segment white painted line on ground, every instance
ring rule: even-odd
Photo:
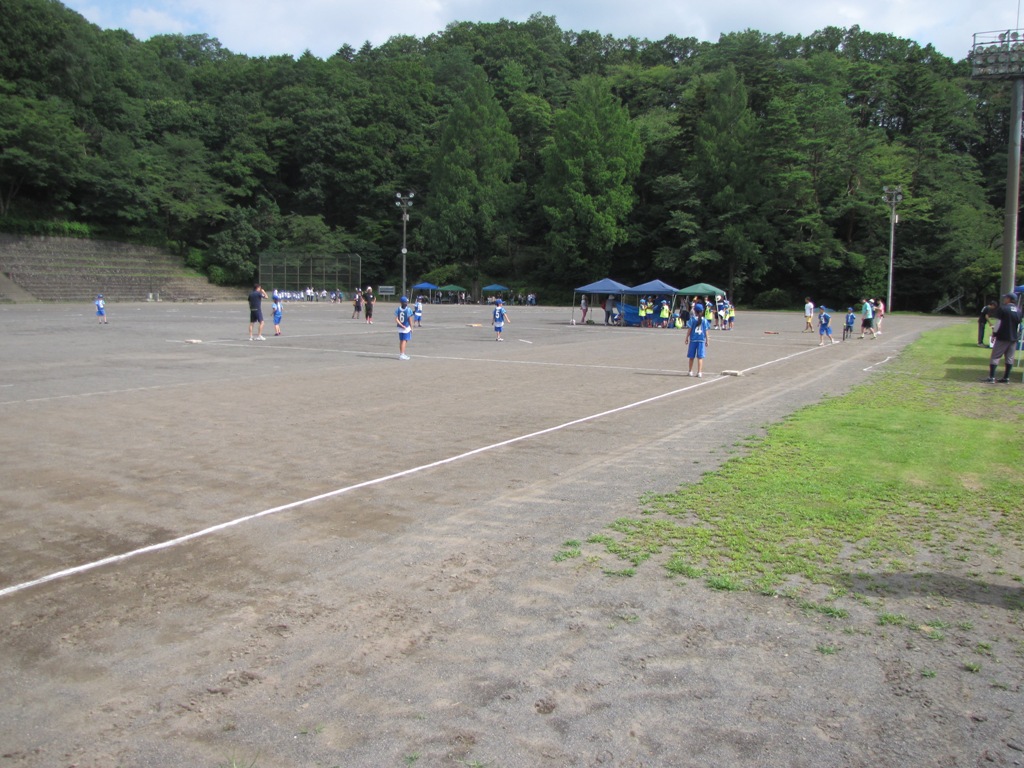
[[[694,388],[712,384],[723,379],[709,378],[665,393],[540,430],[481,447],[453,456],[286,504],[241,517],[169,540],[52,573],[36,579],[0,589],[0,598],[45,583],[83,573],[103,566],[122,562],[140,555],[167,549],[262,517],[305,506],[361,489],[377,485],[449,464],[500,448],[559,431],[584,423],[629,410],[670,397]]]
[[[877,366],[882,365],[890,360],[892,356],[887,356],[886,358],[879,362],[867,367],[862,369],[862,371],[868,371]]]
[[[453,456],[286,504],[241,517],[169,540],[52,573],[39,578],[0,589],[0,598],[42,584],[83,573],[103,566],[122,562],[140,555],[171,548],[242,524],[263,517],[305,506],[361,489],[381,484],[466,459],[484,453],[646,405],[700,387],[728,380],[732,377],[714,377],[696,381],[680,388],[628,404],[461,453]],[[744,369],[741,374],[781,362],[815,351],[819,348],[813,347]],[[159,388],[144,387],[134,391]],[[447,359],[469,359],[465,358],[442,358]]]

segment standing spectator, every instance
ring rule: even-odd
[[[367,286],[365,293],[363,294],[364,310],[366,320],[364,321],[368,324],[372,324],[373,308],[375,301],[371,286]]]
[[[283,311],[283,302],[279,296],[275,296],[272,303],[273,319],[275,330],[275,336],[281,336],[280,324],[282,319]]]
[[[873,313],[873,305],[872,301],[866,298],[862,298],[862,310],[861,333],[859,338],[863,340],[866,331],[870,331],[873,339],[877,336],[874,328]]]
[[[354,293],[354,299],[353,304],[354,310],[352,315],[352,319],[358,319],[362,313],[363,305],[363,296],[361,291],[357,290]]]
[[[611,324],[614,309],[616,302],[614,295],[608,295],[603,305],[605,315],[604,322],[606,326]]]
[[[687,324],[687,334],[686,341],[688,346],[687,357],[689,362],[688,373],[689,378],[693,376],[694,361],[697,360],[697,377],[702,379],[703,365],[708,343],[707,332],[710,326],[709,320],[704,317],[704,307],[697,303],[694,308],[694,315]]]
[[[988,346],[985,342],[985,331],[986,327],[990,326],[991,318],[995,316],[998,308],[998,302],[995,300],[990,300],[982,309],[978,318],[978,340],[977,345],[980,347]]]
[[[874,300],[874,326],[877,334],[881,336],[882,330],[882,325],[885,315],[885,304],[880,298]]]
[[[249,332],[249,340],[254,341],[253,331],[256,324],[258,324],[258,330],[255,340],[265,340],[263,335],[264,319],[262,311],[262,298],[269,298],[259,283],[256,283],[248,297],[250,313]]]
[[[412,325],[412,317],[413,311],[408,305],[408,299],[405,295],[400,298],[400,307],[396,309],[394,313],[396,325],[398,327],[400,360],[409,360],[410,358],[406,353],[407,342],[411,339]]]
[[[503,327],[506,322],[510,322],[508,315],[503,305],[502,299],[498,298],[495,301],[495,307],[492,314],[492,323],[496,336],[496,341],[503,342],[504,340],[502,336]]]
[[[813,332],[813,321],[814,305],[810,297],[806,297],[804,307],[805,327],[803,332]]]
[[[1013,293],[1009,293],[1003,296],[1002,303],[997,309],[994,315],[996,326],[993,335],[995,340],[991,352],[989,364],[989,376],[982,381],[990,383],[1009,383],[1009,378],[1015,363],[1015,353],[1020,331],[1021,316],[1019,308],[1016,303],[1018,297]],[[1005,365],[1003,378],[996,380],[995,375],[997,366],[1000,358],[1004,359]]]
[[[585,293],[581,298],[580,304],[581,316],[581,324],[585,324],[588,310],[588,305]]]
[[[105,306],[105,301],[102,294],[98,294],[94,303],[96,307],[96,315],[98,319],[98,324],[107,324],[107,320]]]
[[[825,306],[818,307],[818,329],[820,340],[818,346],[823,346],[826,336],[832,345],[836,343],[832,336],[831,321],[831,316],[829,315]]]

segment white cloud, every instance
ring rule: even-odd
[[[960,0],[844,0],[835,4],[806,0],[733,0],[711,3],[695,0],[649,0],[627,4],[619,0],[549,0],[539,9],[535,0],[393,0],[368,3],[364,0],[184,0],[65,0],[66,4],[104,28],[124,27],[143,40],[160,33],[204,33],[216,38],[230,50],[251,55],[301,54],[305,49],[325,58],[347,44],[357,49],[367,40],[376,46],[399,34],[422,38],[442,31],[453,21],[495,22],[501,18],[521,22],[537,11],[556,18],[562,30],[588,30],[619,37],[632,36],[657,40],[669,35],[715,41],[723,33],[754,29],[767,34],[808,34],[828,26],[847,27],[858,25],[866,31],[892,34],[929,44],[952,58],[963,59],[970,47],[973,33],[1018,26],[1015,10],[996,0],[965,3]]]

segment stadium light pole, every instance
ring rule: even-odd
[[[396,206],[401,210],[402,216],[402,295],[408,295],[406,291],[406,265],[407,249],[406,245],[407,225],[409,218],[408,210],[413,204],[414,193],[410,192],[403,196],[402,193],[396,193]]]
[[[1005,294],[1014,291],[1017,256],[1019,195],[1021,154],[1021,131],[1024,118],[1024,29],[1009,29],[998,31],[976,33],[968,58],[971,64],[971,77],[975,79],[1003,80],[1012,82],[1008,151],[1007,181],[1004,210],[1003,252],[1000,293]]]
[[[891,187],[883,186],[883,199],[890,207],[890,230],[889,253],[888,288],[886,302],[886,311],[891,311],[892,307],[892,296],[893,282],[895,231],[895,226],[897,222],[896,209],[896,205],[903,200],[902,190],[900,186]]]

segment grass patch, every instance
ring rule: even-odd
[[[985,360],[965,355],[964,348],[972,345],[963,324],[928,332],[882,372],[848,394],[804,409],[767,431],[746,456],[730,460],[718,471],[669,495],[644,494],[644,513],[618,519],[587,541],[635,568],[654,556],[671,575],[704,580],[709,588],[727,590],[748,589],[770,595],[774,589],[824,585],[840,591],[890,593],[950,557],[969,562],[1024,545],[1024,517],[1019,504],[1019,468],[1024,462],[1024,443],[1019,437],[1024,408],[1020,387],[983,387],[976,382]],[[882,613],[879,624],[905,625],[907,617]],[[942,636],[935,622],[929,628]]]

